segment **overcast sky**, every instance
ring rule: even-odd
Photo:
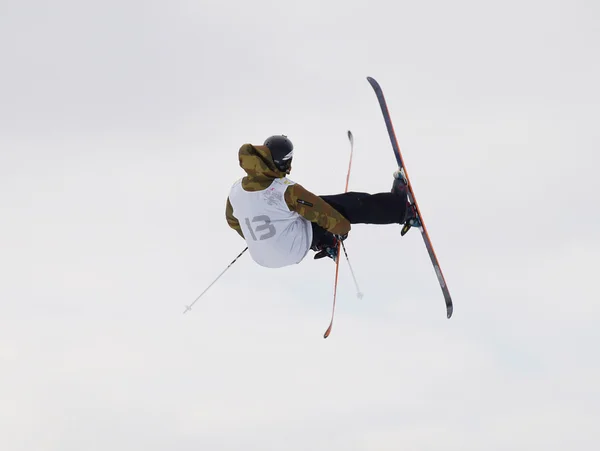
[[[600,7],[597,1],[316,1],[30,1],[0,0],[0,449],[8,451],[193,451],[534,450],[600,450],[600,352],[599,237]],[[376,77],[384,89],[415,192],[455,302],[454,317],[446,320],[443,298],[418,230],[401,239],[398,226],[354,226],[346,246],[365,298],[357,300],[346,262],[341,263],[337,313],[331,337],[321,338],[330,319],[334,268],[328,259],[276,270],[259,267],[245,254],[186,316],[181,312],[245,246],[225,222],[224,209],[230,186],[243,174],[237,162],[237,149],[246,142],[261,144],[268,135],[286,133],[295,144],[293,179],[319,195],[343,191],[348,155],[347,129],[354,133],[356,145],[350,190],[373,192],[390,190],[395,162],[377,102],[365,76]]]

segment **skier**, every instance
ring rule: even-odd
[[[286,177],[290,173],[293,154],[293,144],[284,134],[268,137],[263,145],[243,144],[239,150],[239,163],[247,175],[232,186],[226,205],[226,218],[229,226],[245,239],[252,258],[261,266],[275,268],[300,263],[311,249],[316,252],[315,260],[328,256],[336,261],[338,242],[347,238],[353,224],[401,224],[408,223],[412,226],[420,226],[414,207],[408,202],[406,179],[402,170],[395,172],[391,192],[373,194],[350,192],[333,195],[317,196]]]

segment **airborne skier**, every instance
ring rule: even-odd
[[[371,77],[366,77],[377,97],[398,166],[390,192],[372,194],[347,191],[352,159],[353,141],[352,132],[348,132],[351,149],[345,193],[318,197],[286,177],[290,173],[293,154],[293,144],[285,135],[270,136],[262,145],[243,144],[239,150],[239,163],[248,175],[232,185],[226,206],[226,218],[229,226],[245,239],[247,246],[191,304],[186,306],[185,313],[213,286],[234,263],[248,250],[255,262],[266,267],[276,268],[296,264],[303,260],[311,249],[316,252],[314,258],[331,257],[336,263],[332,318],[323,338],[328,337],[332,329],[336,300],[339,263],[338,259],[340,244],[348,258],[343,242],[347,237],[352,224],[404,224],[401,230],[401,237],[412,227],[418,227],[420,231],[445,300],[447,318],[451,318],[453,311],[453,302],[427,229],[423,221],[405,165],[381,86]],[[362,296],[354,277],[358,296]]]
[[[402,170],[396,171],[391,191],[373,194],[358,192],[350,192],[333,195],[317,196],[286,177],[290,173],[293,154],[293,144],[284,134],[268,137],[263,145],[243,144],[239,150],[239,163],[247,175],[232,186],[226,205],[226,218],[229,225],[246,241],[251,255],[255,262],[262,266],[274,268],[296,264],[303,260],[311,249],[316,252],[315,260],[326,256],[336,260],[338,240],[345,240],[353,224],[408,224],[412,226],[420,226],[414,207],[408,201],[407,182]]]

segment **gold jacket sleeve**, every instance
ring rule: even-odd
[[[226,210],[226,219],[229,226],[233,229],[243,238],[244,238],[239,222],[233,215],[233,208],[230,202],[229,198],[227,199]]]
[[[317,224],[332,233],[338,235],[343,235],[348,233],[351,228],[350,222],[336,210],[319,197],[310,192],[297,183],[287,188],[285,195],[285,200],[291,211],[295,211],[308,220]]]

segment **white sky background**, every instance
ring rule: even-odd
[[[597,276],[600,239],[598,152],[600,113],[599,4],[592,1],[445,2],[319,1],[291,2],[159,1],[52,2],[3,0],[0,7],[0,449],[65,451],[196,450],[597,450],[600,446],[600,373]],[[365,76],[374,76],[384,89],[411,178],[455,302],[454,318],[446,320],[443,299],[418,231],[400,239],[398,226],[355,226],[346,245],[365,298],[358,301],[346,263],[342,262],[337,314],[331,338],[322,340],[330,315],[334,268],[331,262],[306,260],[296,267],[272,271],[257,266],[245,255],[187,316],[180,314],[245,245],[226,225],[223,206],[231,184],[242,175],[236,152],[244,142],[260,143],[270,134],[287,133],[296,145],[292,178],[320,195],[343,191],[348,153],[346,130],[352,129],[356,143],[351,190],[389,191],[395,162],[377,102]]]

